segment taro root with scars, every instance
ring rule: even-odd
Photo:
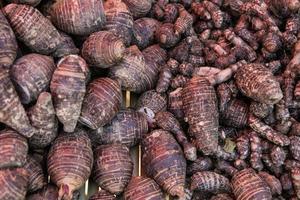
[[[43,16],[37,9],[27,5],[17,4],[9,4],[3,8],[3,12],[10,24],[15,33],[17,38],[21,41],[27,46],[34,51],[43,54],[49,54],[55,51],[58,47],[62,41],[62,39],[59,32],[46,17]]]
[[[212,192],[216,193],[225,192],[231,192],[231,187],[229,179],[222,175],[218,174],[214,172],[206,171],[202,171],[204,172],[198,172],[193,175],[191,179],[191,190],[198,190],[204,192]]]
[[[122,40],[125,45],[128,46],[130,45],[132,38],[132,32],[134,20],[133,19],[132,14],[129,10],[125,3],[120,0],[108,0],[104,2],[104,7],[106,19],[106,23],[104,29],[109,31]]]
[[[274,176],[266,172],[261,171],[261,172],[258,173],[258,174],[268,185],[271,190],[272,195],[281,195],[282,191],[282,189],[281,182]]]
[[[20,97],[21,103],[28,104],[33,101],[37,99],[40,93],[47,90],[50,84],[51,79],[53,74],[56,67],[54,61],[52,57],[34,53],[28,54],[16,60],[10,71],[10,76]]]
[[[155,114],[155,122],[158,126],[158,127],[171,132],[174,136],[178,142],[183,148],[184,154],[187,160],[195,161],[197,157],[197,151],[195,146],[189,142],[185,134],[182,129],[180,124],[177,120],[173,115],[172,113],[166,111],[162,111]]]
[[[117,195],[123,192],[130,180],[132,176],[133,170],[133,163],[130,156],[128,147],[120,144],[110,144],[108,145],[101,145],[96,148],[94,152],[94,158],[93,178],[98,186],[111,193]]]
[[[37,130],[33,136],[28,140],[29,146],[33,148],[43,148],[47,146],[55,139],[57,135],[58,125],[58,121],[56,117],[55,111],[53,106],[51,94],[46,92],[42,92],[44,93],[41,93],[36,103],[33,107],[29,108],[27,112],[29,119],[31,123]]]
[[[82,104],[81,115],[78,121],[94,130],[103,126],[112,120],[119,110],[121,105],[121,99],[122,97],[121,88],[118,82],[109,78],[98,78],[91,82],[88,86],[86,94]]]
[[[59,195],[58,199],[70,200],[72,198],[74,190],[79,189],[86,181],[90,176],[93,164],[93,155],[92,148],[90,140],[84,130],[80,129],[76,129],[74,133],[61,133],[55,140],[49,151],[47,161],[47,170],[52,182],[56,184],[59,189]]]
[[[271,192],[269,187],[268,186],[253,169],[249,168],[242,170],[235,174],[232,179],[231,181],[232,187],[233,192],[237,200],[241,200],[252,199],[250,200],[258,199],[271,200],[272,198]]]
[[[7,168],[20,167],[24,166],[25,162],[26,162],[26,158],[28,151],[28,146],[26,138],[22,136],[13,130],[7,129],[5,129],[0,132],[0,159],[2,160],[0,164],[0,169]]]
[[[243,66],[238,69],[235,75],[236,84],[240,91],[247,96],[258,102],[268,104],[275,104],[279,102],[283,98],[283,94],[281,90],[280,85],[270,71],[262,65],[256,63],[252,63]]]
[[[78,35],[88,35],[92,33],[100,30],[104,25],[106,21],[102,0],[91,0],[87,1],[83,0],[58,0],[53,2],[48,11],[50,16],[51,21],[60,29],[67,33]]]
[[[295,167],[291,169],[291,177],[295,193],[296,193],[298,200],[300,197],[300,168],[296,167]]]
[[[141,176],[134,176],[129,183],[124,193],[124,199],[127,200],[138,200],[155,199],[159,200],[164,198],[163,194],[159,186],[155,181],[150,178]]]
[[[116,64],[121,61],[124,55],[125,50],[125,46],[122,41],[122,40],[116,37],[113,33],[106,31],[100,31],[90,35],[85,41],[82,47],[81,53],[82,57],[86,60],[89,65],[92,66],[100,68],[107,68],[112,66]]]
[[[7,20],[3,14],[1,10],[0,11],[0,36],[1,34],[0,41],[0,66],[5,68],[9,68],[13,63],[17,56],[17,51],[18,47],[16,39],[14,33]]]
[[[148,129],[148,125],[146,117],[143,114],[132,109],[128,109],[124,110],[120,110],[116,115],[111,121],[111,122],[102,127],[101,127],[96,130],[92,131],[89,135],[93,138],[97,138],[95,142],[99,144],[109,144],[120,143],[127,146],[129,148],[139,143],[143,136],[147,133]]]
[[[73,132],[76,126],[78,119],[80,115],[82,104],[85,95],[86,89],[86,84],[88,79],[89,73],[89,69],[84,59],[79,56],[75,55],[71,55],[64,57],[59,61],[55,70],[51,81],[50,88],[53,99],[54,106],[56,114],[59,120],[64,126],[64,132]]]
[[[22,168],[6,168],[8,169],[4,169],[0,170],[0,183],[1,187],[0,192],[0,199],[3,200],[12,200],[10,199],[19,200],[24,200],[27,191],[27,187],[29,183],[29,175],[26,169]]]
[[[47,184],[43,189],[39,190],[34,193],[31,194],[26,197],[26,200],[57,200],[59,196],[58,191],[59,193],[59,189],[55,186],[51,184]],[[73,196],[71,200],[79,200],[79,193],[80,192],[76,191],[74,193],[73,191]]]
[[[32,137],[36,131],[36,129],[35,128],[31,126],[30,122],[22,104],[21,103],[13,85],[13,84],[10,79],[9,76],[8,72],[4,69],[0,69],[0,94],[1,92],[0,101],[0,122],[1,122],[12,128],[22,135],[28,138]]]
[[[26,4],[32,6],[36,6],[42,1],[40,0],[6,0],[11,3],[22,4]]]
[[[56,50],[52,54],[53,57],[57,57],[60,58],[68,55],[77,54],[79,53],[79,49],[75,46],[73,39],[68,35],[65,33],[61,31],[58,33],[60,33],[62,40],[61,44],[58,46]]]
[[[112,194],[111,194],[108,192],[102,189],[93,195],[89,197],[89,200],[116,200],[117,198]]]
[[[159,129],[153,131],[145,136],[142,142],[142,162],[144,166],[145,171],[148,176],[153,178],[168,194],[182,198],[185,196],[184,188],[185,188],[186,162],[185,158],[180,146],[172,135],[167,131]]]
[[[134,18],[139,18],[145,16],[150,10],[152,6],[152,1],[150,0],[123,0],[123,1],[128,7]]]
[[[32,157],[31,156],[27,156],[25,166],[24,164],[24,168],[28,171],[29,175],[29,179],[28,192],[31,193],[38,190],[43,188],[46,184],[46,178],[43,172],[43,170],[41,164]]]

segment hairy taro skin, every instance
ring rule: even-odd
[[[82,107],[81,114],[79,121],[83,124],[94,130],[101,127],[110,122],[120,109],[122,97],[121,88],[118,82],[109,78],[98,78],[89,84],[87,90],[86,95],[83,101]]]
[[[96,193],[90,197],[89,196],[89,200],[116,200],[117,198],[112,194],[111,194],[108,192],[102,189]]]
[[[271,192],[269,187],[268,186],[259,176],[252,168],[247,168],[245,169],[240,171],[233,176],[231,181],[233,192],[237,200],[253,200],[257,199],[264,200],[271,200],[272,198]]]
[[[159,186],[153,179],[147,177],[139,176],[134,176],[129,183],[124,193],[124,199],[127,200],[145,200],[149,199],[154,200],[159,200],[163,199],[164,195]]]
[[[22,136],[15,131],[10,129],[5,129],[0,132],[0,158],[1,162],[0,165],[0,169],[7,168],[20,167],[24,166],[24,165],[26,161],[26,156],[28,152],[28,146],[26,138]]]
[[[5,68],[9,68],[13,63],[17,56],[17,51],[18,47],[16,39],[14,33],[7,20],[3,14],[1,10],[0,11],[0,36],[1,34],[0,41],[0,66]]]
[[[94,152],[95,161],[94,166],[93,173],[93,177],[98,186],[111,193],[117,195],[123,192],[130,180],[132,176],[133,170],[133,162],[130,156],[129,150],[126,146],[119,144],[111,144],[107,145],[101,145],[96,148]]]
[[[148,125],[146,117],[142,114],[132,109],[128,109],[124,110],[120,110],[116,115],[111,121],[111,122],[102,127],[101,127],[94,131],[91,130],[90,137],[95,138],[95,143],[104,144],[109,144],[120,143],[125,145],[130,148],[139,143],[142,138],[148,131]]]
[[[235,75],[235,80],[238,87],[242,93],[248,97],[252,98],[252,99],[261,103],[270,104],[276,104],[282,99],[283,95],[281,90],[280,85],[270,71],[261,64],[253,63],[242,66],[238,69]]]
[[[200,150],[206,155],[211,155],[215,153],[217,149],[218,143],[218,136],[219,116],[216,93],[212,85],[205,78],[196,76],[191,79],[186,85],[183,89],[182,94],[183,103],[183,107],[185,118],[189,124],[189,134],[196,146],[198,150]]]
[[[90,1],[82,0],[57,0],[50,6],[49,13],[52,23],[56,25],[60,29],[67,33],[77,35],[88,35],[92,33],[100,30],[104,25],[106,21],[102,0],[88,0]]]
[[[16,91],[9,77],[9,76],[8,72],[4,69],[0,69],[0,122],[1,122],[12,128],[22,135],[28,138],[29,138],[36,132],[36,128],[32,127],[27,116],[23,106],[20,101]]]
[[[60,122],[64,125],[64,132],[74,132],[75,128],[80,115],[83,100],[85,95],[86,89],[86,84],[88,79],[89,73],[89,69],[84,59],[79,56],[75,55],[70,55],[65,57],[64,57],[58,62],[56,70],[54,71],[50,86],[51,93],[53,98],[54,107],[58,118]]]
[[[100,68],[106,68],[111,67],[121,61],[124,55],[125,50],[125,46],[122,41],[122,40],[117,37],[112,33],[108,31],[100,31],[90,35],[85,41],[82,48],[81,52],[82,56],[87,62],[90,66],[92,66]]]
[[[29,182],[29,175],[26,169],[22,168],[6,168],[8,169],[4,169],[0,170],[0,183],[1,187],[0,192],[0,199],[3,200],[12,200],[10,199],[17,200],[24,200],[27,190],[27,186]]]
[[[3,12],[10,24],[15,33],[17,38],[23,42],[27,46],[34,51],[43,54],[49,54],[55,51],[56,49],[62,41],[62,40],[58,31],[47,18],[42,15],[37,9],[28,5],[18,4],[9,4],[3,8]]]
[[[37,130],[33,136],[28,140],[30,147],[35,148],[43,148],[47,146],[56,138],[58,130],[58,121],[56,117],[56,115],[53,104],[51,94],[47,92],[42,92],[39,96],[38,100],[37,100],[36,104],[27,110],[27,114],[31,123]]]
[[[184,192],[186,169],[186,161],[183,153],[180,146],[172,135],[167,131],[160,129],[158,129],[151,132],[145,136],[142,142],[142,161],[146,174],[154,179],[168,194],[182,198],[183,198],[185,194]]]
[[[51,79],[54,71],[56,67],[54,61],[52,57],[34,53],[30,53],[16,60],[15,64],[11,67],[10,74],[11,80],[12,80],[19,95],[20,99],[23,104],[28,104],[33,101],[36,100],[41,92],[46,91],[50,84]]]
[[[74,191],[80,188],[90,176],[93,164],[93,155],[92,148],[90,140],[84,130],[76,129],[74,133],[61,133],[55,140],[49,151],[47,161],[47,170],[52,182],[56,184],[59,188],[59,196],[61,199],[64,195],[67,199],[71,199]]]

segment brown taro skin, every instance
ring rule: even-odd
[[[1,34],[0,41],[0,66],[5,68],[9,68],[13,63],[15,59],[16,59],[18,46],[17,43],[14,33],[9,24],[7,20],[3,14],[1,10],[0,11],[0,36]]]
[[[158,184],[152,179],[147,177],[139,176],[135,176],[134,178],[133,176],[127,187],[124,193],[124,199],[127,200],[160,200],[164,199],[164,196]]]
[[[49,151],[47,161],[47,170],[52,182],[56,184],[59,188],[59,197],[62,198],[62,197],[66,200],[70,200],[72,197],[72,192],[73,192],[81,187],[89,177],[92,169],[93,161],[93,155],[92,148],[90,140],[84,130],[76,129],[74,133],[61,133],[55,140]]]
[[[24,168],[28,171],[29,175],[29,180],[28,189],[27,189],[29,193],[36,191],[43,188],[46,183],[46,178],[45,178],[41,164],[32,157],[31,156],[27,156],[25,166],[24,164]]]
[[[300,196],[300,168],[296,167],[295,167],[291,169],[291,177],[293,185],[294,190],[299,200]]]
[[[144,56],[141,51],[140,51],[136,45],[133,45],[126,49],[125,54],[122,61],[116,65],[110,68],[109,75],[112,78],[117,80],[121,83],[122,89],[127,90],[138,93],[140,93],[146,90],[151,83],[151,75],[148,71],[149,69]]]
[[[116,64],[121,61],[124,55],[125,50],[125,46],[121,39],[117,37],[112,33],[108,31],[100,31],[90,35],[86,40],[83,45],[81,52],[82,57],[86,60],[89,65],[92,66],[100,68],[107,68],[112,66]]]
[[[90,197],[89,196],[89,200],[116,200],[117,198],[112,194],[111,194],[108,192],[102,189],[96,193]]]
[[[282,99],[283,95],[279,83],[270,71],[261,64],[255,63],[251,63],[239,68],[236,73],[235,76],[236,85],[242,93],[248,97],[252,98],[252,99],[261,103],[270,104],[276,104]]]
[[[57,120],[52,100],[51,94],[47,92],[42,92],[39,96],[39,97],[35,105],[28,109],[27,114],[29,118],[31,123],[37,130],[33,136],[28,140],[30,147],[35,148],[44,148],[47,146],[56,138],[58,129],[58,120]]]
[[[89,73],[89,69],[84,59],[77,55],[70,55],[65,57],[64,57],[58,62],[56,70],[55,70],[51,81],[50,88],[53,99],[55,111],[57,116],[59,120],[64,126],[64,132],[74,132],[78,119],[80,115],[82,104],[85,95],[86,89],[86,84],[88,77]]]
[[[37,9],[28,5],[18,4],[10,4],[3,8],[3,13],[7,18],[18,39],[23,42],[31,49],[36,52],[43,54],[49,54],[55,51],[61,42],[62,41],[60,35],[58,31],[47,18],[42,15]]]
[[[146,117],[143,114],[132,109],[125,109],[118,112],[116,116],[111,120],[111,122],[100,128],[90,133],[91,137],[97,137],[97,143],[102,144],[109,144],[118,143],[126,145],[128,148],[132,147],[140,142],[141,138],[148,132],[148,125]]]
[[[61,31],[59,31],[59,32],[61,36],[62,40],[61,44],[58,47],[55,52],[52,53],[52,56],[55,57],[61,58],[62,57],[73,54],[77,54],[79,53],[79,49],[76,47],[74,42],[72,38],[73,37],[71,37],[65,33]]]
[[[93,177],[97,185],[110,193],[118,195],[118,194],[122,193],[129,182],[132,176],[133,170],[133,163],[129,154],[129,150],[126,146],[119,144],[110,144],[108,145],[101,145],[96,148],[94,152],[94,156],[95,160],[93,172]]]
[[[128,7],[132,14],[134,18],[139,18],[145,16],[150,10],[152,6],[152,1],[150,0],[123,0],[123,1]]]
[[[23,106],[20,101],[16,91],[9,77],[9,76],[8,72],[4,69],[0,69],[0,122],[1,122],[7,125],[15,130],[22,135],[28,138],[32,136],[35,132],[35,128],[30,125],[30,123]]]
[[[184,188],[185,184],[186,168],[186,161],[182,150],[180,146],[172,135],[167,131],[161,129],[157,129],[146,135],[142,142],[142,162],[145,166],[144,167],[145,171],[148,176],[153,178],[168,194],[182,198],[185,196]]]
[[[237,200],[271,200],[272,198],[271,192],[269,187],[268,186],[259,176],[252,168],[247,168],[245,169],[240,171],[234,175],[231,181],[233,192]]]
[[[112,120],[119,110],[121,105],[122,97],[121,88],[118,82],[109,78],[98,78],[89,84],[83,103],[82,107],[81,114],[79,121],[83,124],[94,130],[103,126]]]
[[[229,179],[222,175],[218,174],[214,172],[208,171],[204,171],[202,172],[198,172],[193,175],[191,179],[191,191],[196,190],[204,192],[212,192],[216,193],[223,192],[231,192],[231,187]]]
[[[189,133],[197,148],[197,149],[202,151],[206,155],[211,155],[215,153],[217,149],[218,141],[219,112],[218,111],[217,97],[215,91],[213,87],[208,81],[208,80],[200,76],[196,76],[191,79],[186,85],[183,89],[182,93],[183,107],[185,116],[185,120],[189,123]]]
[[[292,136],[288,137],[290,138],[290,144],[289,146],[290,152],[293,158],[297,160],[300,160],[300,137],[298,136]]]
[[[22,168],[6,168],[8,169],[4,169],[0,170],[0,183],[1,187],[0,192],[0,199],[3,200],[24,200],[27,191],[27,187],[29,182],[29,175],[26,169]]]
[[[77,35],[88,35],[92,33],[100,30],[104,25],[106,21],[102,0],[88,0],[90,1],[82,0],[56,0],[51,6],[49,12],[51,21],[61,30],[67,33]]]
[[[37,99],[40,93],[48,89],[54,71],[56,67],[54,61],[52,57],[34,53],[30,53],[16,60],[10,71],[10,76],[12,80],[19,95],[20,99],[23,104],[27,104]]]
[[[107,30],[111,32],[116,36],[121,39],[126,46],[129,46],[131,42],[132,38],[132,32],[134,20],[133,19],[132,14],[129,10],[126,4],[120,0],[106,0],[104,3],[104,7],[106,19],[105,30]]]
[[[26,138],[22,136],[15,131],[10,129],[5,129],[0,132],[0,161],[1,159],[0,165],[0,169],[11,167],[20,167],[24,166],[25,163],[28,150],[28,146]]]

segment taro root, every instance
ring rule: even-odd
[[[106,191],[102,189],[96,193],[89,198],[89,200],[116,200],[117,198],[113,195]]]
[[[131,109],[125,109],[127,110],[122,110],[112,119],[110,123],[107,124],[103,127],[101,127],[96,130],[91,132],[90,135],[94,135],[97,139],[96,143],[103,144],[107,144],[120,143],[125,145],[130,148],[139,143],[142,137],[146,134],[148,130],[148,126],[146,117],[142,114]]]
[[[15,59],[16,59],[18,46],[17,43],[14,33],[9,24],[7,20],[3,14],[1,10],[0,13],[0,33],[2,36],[0,39],[0,66],[6,68],[10,67],[13,63]]]
[[[132,14],[134,18],[139,18],[145,16],[150,10],[152,6],[152,1],[150,0],[124,0],[124,2],[128,7]]]
[[[36,6],[42,1],[40,0],[6,0],[10,3],[22,4],[26,4],[32,6]]]
[[[129,150],[126,146],[119,144],[110,144],[108,145],[101,145],[96,148],[94,152],[94,157],[95,159],[93,173],[93,177],[97,185],[109,192],[113,194],[118,194],[122,193],[129,182],[132,176],[133,170],[133,163],[129,154]]]
[[[27,189],[30,193],[43,188],[46,183],[46,177],[44,176],[42,167],[35,159],[30,156],[27,156],[25,166],[24,164],[24,168],[28,171],[29,175],[29,182],[28,189]]]
[[[149,89],[148,86],[151,85],[151,78],[147,72],[148,65],[146,64],[144,56],[137,46],[134,45],[126,49],[125,54],[122,61],[118,64],[110,68],[109,76],[114,79],[118,80],[121,83],[122,89],[127,90],[138,93],[145,91],[147,89]]]
[[[104,25],[106,21],[104,11],[102,0],[91,0],[87,1],[83,0],[58,0],[53,2],[48,11],[50,16],[51,21],[60,29],[67,33],[78,35],[88,35],[92,33],[100,30]]]
[[[231,187],[229,179],[228,180],[225,176],[215,173],[216,172],[204,171],[202,172],[198,172],[193,175],[191,179],[191,190],[196,190],[204,192],[212,192],[216,193],[223,192],[229,192],[231,191]]]
[[[84,99],[82,107],[81,114],[79,121],[83,124],[94,130],[103,126],[109,122],[116,115],[120,108],[121,104],[121,90],[120,86],[117,81],[113,80],[109,78],[98,78],[89,84],[86,95]]]
[[[156,85],[156,91],[160,93],[166,92],[168,89],[171,83],[171,80],[173,76],[172,73],[171,68],[168,66],[164,66],[160,71],[158,81]]]
[[[212,197],[210,200],[233,200],[233,199],[230,195],[225,193],[220,193],[222,194],[218,194]]]
[[[48,56],[32,53],[33,54],[28,54],[18,59],[11,68],[10,74],[11,78],[20,97],[21,103],[27,104],[37,99],[40,93],[47,90],[50,84],[51,79],[54,71],[56,67],[53,58]]]
[[[57,200],[59,196],[58,191],[59,193],[59,189],[55,186],[50,184],[47,184],[43,189],[39,190],[36,192],[26,197],[26,200]],[[79,200],[79,192],[76,190],[73,194],[72,200]]]
[[[100,68],[107,68],[112,66],[116,64],[121,61],[124,55],[125,50],[125,46],[122,41],[122,40],[116,37],[113,33],[106,31],[100,31],[90,35],[85,41],[82,47],[81,53],[82,57],[86,60],[89,65],[92,66]]]
[[[192,175],[196,173],[196,172],[205,171],[211,170],[213,168],[213,164],[212,160],[208,157],[198,157],[197,159],[190,164],[187,165],[187,175]]]
[[[62,40],[61,44],[59,45],[55,51],[55,52],[52,53],[52,56],[57,57],[62,57],[73,54],[77,54],[79,53],[79,49],[75,46],[73,39],[68,35],[61,31],[60,32],[60,33]]]
[[[31,126],[29,120],[16,92],[14,88],[13,84],[9,78],[9,75],[7,71],[3,69],[0,69],[0,91],[1,95],[0,102],[0,122],[1,122],[9,126],[25,137],[29,138],[34,134],[36,130]]]
[[[174,46],[179,42],[180,38],[180,36],[176,34],[175,33],[174,25],[170,23],[163,23],[158,29],[155,34],[156,41],[158,41],[161,46],[167,48],[173,47]],[[182,53],[184,53],[183,51]]]
[[[253,200],[258,199],[271,200],[272,198],[271,192],[269,187],[268,186],[253,169],[249,168],[248,168],[241,171],[240,171],[234,175],[231,181],[233,192],[237,200],[247,200],[245,199]]]
[[[182,94],[182,89],[184,88],[178,88],[170,93],[169,92],[168,99],[168,108],[169,112],[171,112],[176,118],[180,120],[183,119],[184,115],[183,109]]]
[[[139,176],[135,176],[134,178],[133,176],[127,187],[124,193],[124,199],[127,200],[137,200],[158,199],[156,200],[162,199],[164,198],[163,194],[159,186],[155,181],[150,178]]]
[[[300,137],[296,136],[292,136],[291,135],[290,140],[291,141],[289,147],[291,155],[294,159],[299,160],[300,160]]]
[[[262,65],[255,63],[245,65],[237,70],[235,77],[236,83],[240,91],[247,96],[261,103],[270,104],[275,104],[281,100],[283,96],[280,85],[270,71]]]
[[[0,131],[0,160],[1,158],[0,168],[16,167],[20,167],[24,166],[25,163],[28,150],[28,146],[26,138],[23,137],[13,130],[7,129]]]
[[[155,114],[161,111],[165,111],[167,107],[167,101],[166,96],[167,95],[158,93],[154,90],[150,90],[145,92],[139,97],[139,98],[137,102],[136,108],[139,112],[143,113],[147,116],[147,120],[150,126],[153,124],[154,120]]]
[[[61,133],[55,140],[48,153],[47,166],[48,172],[52,182],[56,184],[59,188],[59,199],[64,198],[62,199],[70,200],[73,196],[72,192],[73,192],[81,187],[89,177],[92,169],[93,161],[93,154],[90,140],[84,130],[77,129],[74,133]]]
[[[161,112],[156,113],[155,118],[155,122],[158,126],[159,127],[167,131],[169,131],[174,135],[178,142],[183,148],[185,156],[187,160],[195,161],[197,157],[197,151],[194,145],[189,142],[179,123],[172,113],[168,112],[165,111],[164,113],[163,111]]]
[[[0,199],[3,200],[12,200],[10,199],[17,200],[24,200],[27,191],[27,187],[29,182],[29,175],[26,169],[22,168],[7,168],[9,169],[4,169],[0,170],[0,183],[1,187],[0,192]]]
[[[139,19],[134,21],[133,28],[133,42],[141,49],[143,49],[150,45],[153,42],[156,30],[159,28],[160,24],[160,22],[154,19],[150,18],[141,18]]]
[[[89,70],[85,60],[80,57],[76,55],[70,55],[63,58],[59,61],[56,69],[54,73],[51,81],[50,88],[53,99],[55,111],[57,116],[59,120],[64,126],[64,132],[73,132],[76,126],[78,119],[80,115],[82,104],[86,90],[86,83],[88,79]]]
[[[206,155],[211,155],[215,153],[217,149],[218,143],[218,132],[219,120],[218,122],[219,114],[217,108],[217,99],[216,94],[213,87],[208,80],[202,77],[193,77],[189,82],[183,89],[182,95],[183,101],[183,106],[185,117],[189,124],[189,133],[195,143],[196,147],[200,150]]]
[[[49,54],[55,51],[62,41],[61,37],[58,31],[47,18],[42,15],[38,10],[32,7],[27,5],[15,4],[10,4],[3,8],[3,13],[7,18],[18,39],[25,43],[29,48],[36,52],[43,54]]]
[[[272,195],[280,195],[282,191],[282,187],[280,181],[274,176],[273,176],[270,174],[266,172],[259,172],[258,174],[268,185],[271,190]]]
[[[146,174],[154,179],[168,194],[182,198],[185,196],[184,188],[185,184],[186,165],[186,161],[183,153],[179,145],[176,141],[174,137],[167,131],[159,129],[151,132],[150,134],[146,135],[142,142],[142,160],[144,165]]]
[[[291,171],[291,176],[294,189],[294,190],[296,194],[298,199],[300,198],[300,169],[295,167],[296,168],[292,168]]]
[[[43,148],[47,146],[55,139],[57,135],[58,125],[58,121],[56,117],[54,108],[53,106],[51,94],[46,92],[42,92],[44,93],[41,93],[38,99],[36,104],[27,111],[27,113],[31,123],[37,130],[33,136],[28,140],[30,146],[34,148]]]
[[[129,46],[131,42],[132,37],[133,19],[132,15],[127,6],[127,5],[120,0],[108,0],[104,2],[104,7],[106,19],[106,22],[105,29],[113,33],[115,36],[120,38],[126,46]]]

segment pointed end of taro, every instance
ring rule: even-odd
[[[19,5],[12,3],[11,3],[7,5],[3,8],[2,9],[3,12],[5,16],[7,16],[14,12],[16,9],[16,7]]]
[[[72,198],[72,192],[69,187],[68,185],[64,184],[62,184],[59,189],[58,196],[58,200],[71,200]]]
[[[172,196],[176,196],[180,199],[184,199],[185,195],[185,193],[184,186],[180,185],[179,185],[177,186],[176,186],[172,188],[171,189],[169,192]]]

